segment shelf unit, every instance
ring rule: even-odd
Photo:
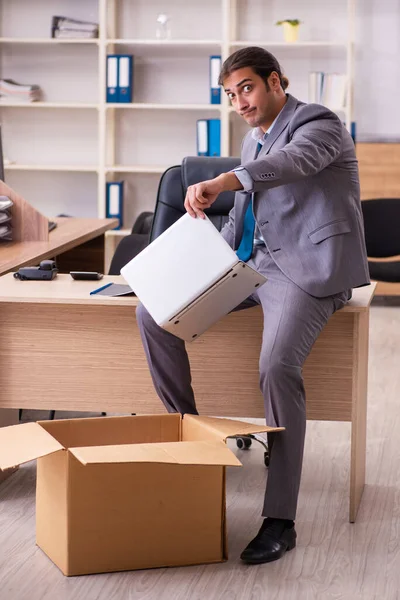
[[[57,3],[57,14],[99,22],[99,39],[48,39],[53,8],[51,0],[36,0],[34,21],[24,0],[0,0],[0,36],[1,77],[40,84],[47,96],[43,101],[29,104],[15,104],[0,100],[0,119],[2,124],[4,152],[10,163],[6,165],[6,175],[11,185],[27,196],[39,210],[49,215],[61,212],[56,199],[69,176],[76,198],[74,209],[84,208],[87,212],[76,216],[105,216],[105,182],[122,178],[128,180],[125,190],[125,220],[123,230],[108,232],[108,236],[117,240],[129,230],[137,213],[153,208],[160,175],[171,165],[179,163],[185,155],[195,155],[195,125],[197,118],[221,118],[221,155],[238,155],[241,139],[247,127],[234,111],[223,93],[221,106],[208,104],[208,63],[210,54],[221,54],[223,60],[238,48],[253,45],[265,47],[276,55],[291,83],[288,91],[307,102],[308,72],[312,70],[339,70],[346,73],[348,85],[347,105],[340,108],[348,129],[353,119],[353,100],[355,0],[339,0],[334,13],[317,0],[299,5],[293,0],[203,0],[200,11],[198,0],[170,0],[166,5],[157,0],[150,4],[143,0],[65,0],[63,11]],[[105,103],[106,55],[119,52],[134,54],[134,102],[130,104]],[[282,41],[283,31],[273,23],[289,14],[302,20],[299,41],[290,45]],[[156,15],[166,10],[171,15],[172,39],[155,40]],[[48,179],[47,187],[37,179],[33,188],[40,191],[40,201],[30,197],[31,187],[25,173]],[[27,140],[33,140],[31,150],[23,141],[24,131]],[[200,38],[201,31],[209,34],[209,39]],[[41,198],[46,187],[49,196]]]

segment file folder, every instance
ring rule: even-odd
[[[219,157],[220,155],[220,147],[221,145],[220,140],[221,136],[220,134],[221,128],[221,124],[220,119],[208,119],[208,156],[212,156]]]
[[[354,144],[356,144],[356,122],[353,121],[351,122],[350,133],[353,140]]]
[[[118,59],[119,63],[118,68],[118,101],[121,103],[132,103],[133,81],[133,55],[119,55]]]
[[[202,119],[197,121],[197,156],[208,156],[208,123],[206,119]]]
[[[218,80],[221,69],[221,56],[217,55],[212,55],[214,56],[210,56],[210,104],[221,104],[221,89],[218,83]]]
[[[107,83],[106,88],[106,103],[114,103],[119,101],[118,94],[118,55],[107,55],[107,68],[106,79]]]
[[[113,229],[121,229],[123,222],[123,181],[117,182],[106,182],[106,218],[115,218],[119,219],[119,225]]]

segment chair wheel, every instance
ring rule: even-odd
[[[267,451],[265,452],[264,453],[264,463],[267,468],[269,467],[270,461],[269,453]]]
[[[250,448],[252,444],[252,442],[251,438],[247,437],[237,437],[236,440],[237,447],[240,449],[246,450]]]

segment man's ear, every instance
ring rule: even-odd
[[[280,84],[280,79],[278,73],[275,71],[273,71],[269,76],[267,82],[270,88],[275,91],[276,90],[279,88]]]

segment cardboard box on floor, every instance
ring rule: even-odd
[[[168,414],[164,415],[45,421],[0,428],[0,468],[4,470],[37,458],[36,527],[36,543],[66,576],[157,567],[219,562],[227,558],[225,508],[225,466],[241,466],[240,462],[225,444],[226,438],[235,435],[283,430],[279,428],[262,427],[232,420],[186,415]]]

